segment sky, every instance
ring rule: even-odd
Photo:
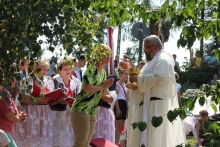
[[[177,61],[178,61],[180,66],[182,65],[185,60],[184,58],[185,56],[188,60],[189,58],[189,51],[184,48],[180,47],[179,49],[177,46],[177,42],[179,38],[180,34],[180,30],[174,30],[176,31],[171,30],[168,42],[165,42],[164,45],[164,49],[170,53],[172,54],[176,54],[177,56],[176,62]],[[120,47],[120,57],[121,59],[124,53],[126,48],[132,46],[133,42],[131,42],[127,40],[123,41],[122,40]],[[43,55],[43,58],[50,59],[56,53],[60,54],[59,53],[59,49],[56,49],[54,53],[52,53],[48,50],[45,51]],[[118,30],[116,27],[113,32],[114,48],[116,53],[117,48],[117,44]],[[192,48],[195,49],[195,48],[199,48],[200,44],[199,41],[196,41],[193,46]],[[43,45],[42,48],[46,48],[46,45]],[[113,56],[114,58],[114,55]]]
[[[189,58],[189,51],[184,48],[180,47],[179,49],[177,46],[177,42],[179,38],[181,32],[179,31],[181,30],[174,30],[176,31],[171,30],[168,42],[165,42],[164,45],[164,49],[170,53],[172,54],[176,54],[177,56],[176,62],[177,61],[178,61],[180,66],[182,65],[185,60],[184,58],[185,56],[188,60]],[[133,43],[129,41],[125,41],[121,42],[120,54],[120,58],[122,58],[123,54],[125,53],[125,49],[130,46],[132,46]],[[116,51],[117,45],[117,41],[118,31],[116,28],[113,33],[114,41],[114,47]],[[198,41],[196,41],[193,46],[192,48],[195,50],[195,49],[200,47],[200,42]]]

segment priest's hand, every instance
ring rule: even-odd
[[[131,75],[129,78],[129,80],[131,83],[136,82],[137,82],[137,76],[139,75]]]

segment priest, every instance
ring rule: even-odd
[[[175,147],[176,145],[185,144],[186,142],[182,121],[178,118],[171,123],[169,121],[166,115],[168,111],[179,107],[176,89],[176,82],[174,72],[174,68],[175,64],[172,56],[163,49],[163,46],[158,36],[154,35],[150,35],[144,39],[143,44],[143,49],[146,55],[147,61],[150,61],[141,69],[141,74],[137,75],[131,75],[129,79],[131,83],[132,82],[137,82],[138,89],[130,92],[130,99],[128,119],[128,130],[127,147]],[[133,130],[132,123],[142,121],[147,123],[147,129],[142,132],[138,129]],[[151,122],[152,116],[163,116],[163,122],[160,126],[156,128],[152,126]]]

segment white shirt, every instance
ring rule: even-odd
[[[117,81],[116,84],[116,88],[118,91],[118,95],[117,93],[118,99],[119,101],[119,99],[126,100],[126,95],[125,94],[127,94],[128,90],[125,86],[125,84],[124,84],[121,86]],[[122,89],[124,88],[124,90]],[[125,89],[125,93],[124,92]],[[123,88],[122,87],[123,85]]]
[[[70,81],[70,88],[72,91],[76,91],[76,93],[80,93],[79,92],[81,88],[81,83],[78,79],[73,76],[72,75],[72,79]],[[65,88],[67,92],[69,90],[66,88],[62,78],[61,78],[59,74],[55,75],[54,77],[57,81],[59,83],[63,85],[63,88]],[[49,80],[47,83],[48,85],[48,89],[49,87],[50,91],[53,91],[55,88],[54,82],[53,80]]]
[[[176,88],[177,94],[180,89],[181,89],[181,85],[177,83],[176,84]]]
[[[80,69],[81,70],[78,66],[77,68],[76,66],[75,71],[77,78],[78,79],[81,81],[82,81],[80,73]]]
[[[2,130],[0,128],[0,147],[3,147],[9,144],[10,142],[9,138],[8,138],[6,133]]]

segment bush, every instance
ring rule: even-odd
[[[188,86],[186,85],[190,86],[188,87],[184,90],[189,89],[193,89],[198,88],[203,84],[210,84],[210,82],[213,78],[213,75],[219,73],[219,68],[208,66],[204,66],[200,68],[188,68],[188,70],[184,71],[178,71],[179,76],[179,80],[178,81],[182,86],[183,88],[183,85]],[[183,90],[182,90],[183,92],[185,91]],[[193,87],[190,87],[191,86]],[[195,86],[197,87],[194,87]]]

